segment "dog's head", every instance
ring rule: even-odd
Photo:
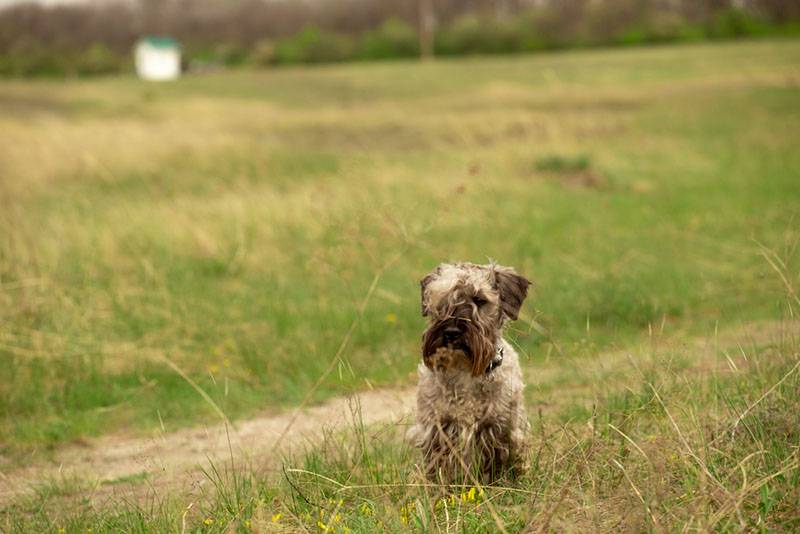
[[[441,264],[421,281],[422,315],[430,318],[430,322],[423,335],[423,361],[429,368],[433,368],[432,356],[441,348],[461,351],[470,359],[472,375],[478,376],[486,371],[495,355],[496,348],[504,323],[508,320],[516,320],[521,306],[526,297],[530,282],[510,268],[494,264],[482,265],[467,263]]]

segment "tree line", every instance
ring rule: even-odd
[[[120,0],[111,2],[51,4],[23,3],[0,9],[0,76],[72,76],[122,72],[131,69],[131,48],[142,35],[167,35],[177,38],[182,45],[187,66],[194,68],[249,65],[257,66],[418,57],[421,52],[437,55],[496,54],[578,47],[623,45],[773,35],[800,35],[800,3],[795,0],[315,0],[227,0]]]

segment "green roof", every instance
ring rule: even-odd
[[[146,36],[141,39],[141,41],[150,45],[157,48],[175,48],[179,47],[178,42],[174,39],[170,37]]]

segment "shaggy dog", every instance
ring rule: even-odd
[[[472,483],[477,480],[491,482],[506,472],[523,470],[527,437],[530,426],[524,409],[522,391],[524,387],[517,353],[502,337],[503,325],[510,320],[516,320],[530,282],[512,269],[494,264],[455,263],[440,265],[421,281],[422,314],[431,319],[424,333],[417,397],[417,423],[408,431],[410,440],[422,450],[426,474],[430,479],[448,483]]]

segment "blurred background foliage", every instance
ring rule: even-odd
[[[217,2],[210,0],[114,0],[104,3],[14,4],[0,11],[0,75],[20,77],[46,76],[53,77],[100,75],[131,70],[131,48],[139,36],[150,34],[175,36],[183,44],[186,67],[199,70],[229,67],[411,58],[419,55],[418,22],[420,18],[418,3],[405,0],[354,0],[309,2],[248,0]],[[537,0],[438,0],[432,3],[436,29],[433,47],[436,55],[500,54],[595,46],[614,46],[800,34],[800,3],[794,0],[580,0],[545,1]]]

